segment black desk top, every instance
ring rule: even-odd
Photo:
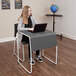
[[[47,48],[54,47],[52,46],[57,46],[57,44],[56,33],[52,32],[53,31],[46,30],[45,32],[33,33],[32,33],[28,31],[18,31],[18,33],[20,33],[28,37],[29,37],[30,41],[29,39],[30,42],[31,48],[32,51],[41,50]]]

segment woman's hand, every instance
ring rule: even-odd
[[[29,30],[33,31],[34,29],[35,28],[30,28],[27,30]]]

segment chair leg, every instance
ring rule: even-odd
[[[23,53],[23,61],[25,61],[25,56],[24,49],[24,45],[22,45]]]
[[[16,51],[16,39],[15,37],[14,44],[13,52],[14,56],[18,57],[17,56]]]
[[[58,50],[58,46],[56,46],[56,58],[55,62],[44,55],[44,50],[42,50],[42,56],[51,62],[55,64],[57,64],[57,56]]]
[[[16,55],[15,52],[15,39],[14,41],[14,45],[13,54]]]

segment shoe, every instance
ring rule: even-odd
[[[35,65],[35,61],[32,57],[32,65]],[[30,62],[31,64],[31,59]]]
[[[43,62],[42,58],[38,55],[37,54],[35,59],[39,62]]]

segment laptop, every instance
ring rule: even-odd
[[[33,31],[29,30],[29,32],[35,33],[40,32],[44,32],[46,29],[47,23],[42,23],[40,24],[35,24],[34,29]]]

